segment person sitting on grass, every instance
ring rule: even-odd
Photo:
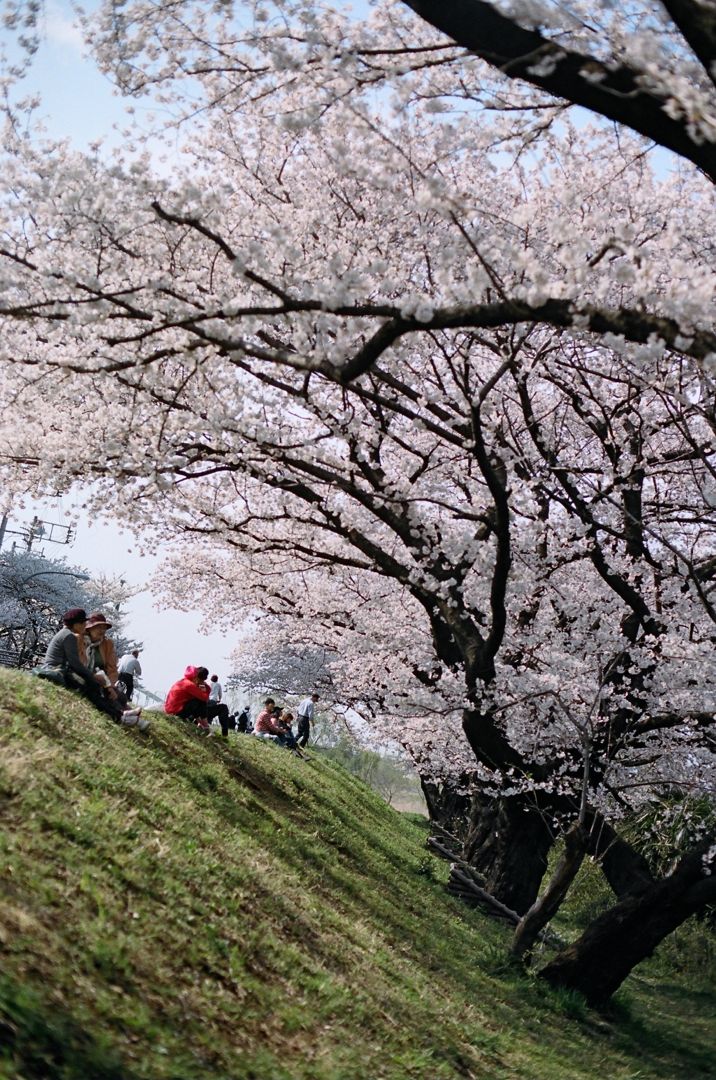
[[[49,678],[53,671],[62,677],[67,688],[77,690],[90,700],[100,711],[107,712],[102,692],[104,679],[90,670],[80,652],[80,641],[83,637],[87,621],[87,615],[83,608],[72,608],[63,615],[61,628],[52,638],[47,647],[43,665],[39,671],[40,676]]]
[[[304,756],[299,749],[298,744],[292,730],[293,714],[287,710],[283,710],[277,721],[278,726],[282,732],[283,744],[289,749],[293,751],[299,756]]]
[[[94,612],[89,615],[86,623],[84,640],[80,639],[80,652],[84,651],[88,667],[94,672],[95,678],[103,676],[104,681],[103,692],[116,719],[125,726],[137,725],[140,730],[145,731],[149,728],[149,721],[143,718],[141,708],[129,708],[123,685],[119,680],[116,651],[113,641],[105,634],[112,626],[101,612]]]
[[[81,693],[99,710],[118,722],[123,720],[124,711],[113,697],[105,693],[108,682],[107,674],[100,670],[94,671],[88,662],[84,644],[84,636],[88,621],[87,613],[82,608],[71,608],[64,614],[62,627],[49,642],[43,664],[37,673],[42,677],[48,678],[59,677],[67,688]],[[139,715],[135,712],[131,723],[138,723]]]
[[[292,714],[286,712],[275,705],[273,699],[267,699],[263,710],[258,716],[254,726],[253,734],[264,739],[276,742],[280,745],[292,750],[301,756],[291,729]]]
[[[277,723],[274,715],[275,709],[275,704],[274,699],[270,698],[265,701],[263,710],[259,714],[255,722],[253,732],[255,736],[274,741],[278,741],[282,733]]]
[[[207,717],[207,705],[210,689],[199,675],[200,669],[193,665],[187,665],[183,677],[172,685],[167,695],[164,706],[165,713],[193,722],[203,730],[209,731],[209,723]]]
[[[210,724],[214,718],[218,718],[222,731],[222,737],[228,738],[229,724],[229,711],[227,706],[220,700],[221,688],[218,683],[218,676],[211,677],[215,682],[210,681],[207,685],[206,681],[209,673],[207,668],[199,667],[197,672],[202,683],[206,684],[209,691],[209,696],[207,704],[207,718]],[[219,685],[219,696],[214,695],[214,688]]]

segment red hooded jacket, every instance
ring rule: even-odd
[[[210,688],[204,683],[198,685],[189,678],[185,676],[172,685],[167,695],[164,707],[165,714],[178,715],[190,699],[207,701],[210,693]]]

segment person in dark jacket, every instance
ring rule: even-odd
[[[300,751],[295,737],[292,730],[293,714],[287,710],[283,710],[277,720],[277,723],[283,734],[283,745],[294,751],[299,756],[303,756]]]
[[[219,685],[219,696],[211,697],[213,685],[218,685],[218,676],[212,676],[213,684],[211,681],[207,683],[209,672],[206,667],[198,667],[197,672],[200,683],[198,684],[207,686],[209,693],[209,697],[207,701],[207,710],[206,715],[210,724],[215,717],[219,720],[224,738],[228,738],[229,724],[229,712],[228,707],[220,700],[221,688]]]
[[[66,687],[81,693],[90,700],[95,707],[111,716],[114,712],[103,692],[104,679],[101,673],[94,673],[85,662],[81,653],[81,645],[87,622],[86,612],[80,608],[72,608],[63,615],[63,627],[53,637],[48,644],[44,660],[44,667],[63,672]]]

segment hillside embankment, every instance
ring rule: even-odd
[[[705,987],[646,969],[630,980],[612,1017],[600,1017],[510,968],[504,959],[507,930],[449,898],[443,887],[448,867],[425,852],[425,825],[393,810],[361,783],[314,751],[307,762],[249,737],[201,738],[189,725],[157,715],[149,736],[116,727],[78,698],[23,674],[2,671],[0,700],[0,1080],[447,1080],[453,1078],[556,1080],[700,1077],[715,1076],[710,1046],[715,998]]]

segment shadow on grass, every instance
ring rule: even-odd
[[[137,1074],[123,1066],[107,1042],[92,1035],[69,1013],[44,1001],[33,991],[3,977],[0,981],[0,1070],[4,1064],[15,1067],[24,1080],[102,1080],[138,1080]]]
[[[716,1023],[705,1019],[714,1013],[707,1008],[714,999],[714,993],[706,989],[691,989],[682,985],[649,984],[633,976],[631,982],[640,984],[642,1001],[647,997],[649,1002],[647,1014],[638,1015],[642,1002],[635,1009],[627,987],[602,1014],[612,1025],[612,1037],[619,1049],[640,1057],[648,1074],[670,1080],[677,1074],[693,1080],[716,1077],[716,1062],[714,1056]],[[703,1019],[703,1032],[699,1031],[696,1018],[699,1014]]]

